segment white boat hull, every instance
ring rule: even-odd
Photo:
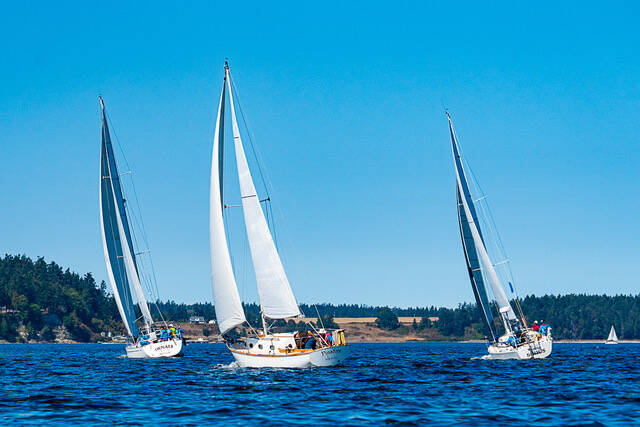
[[[605,344],[608,345],[614,345],[619,343],[616,341],[606,341]]]
[[[253,354],[236,350],[230,348],[233,356],[238,366],[245,368],[295,368],[328,367],[337,365],[345,360],[349,354],[349,349],[348,345],[343,345],[339,346],[323,348],[302,353],[293,353],[278,355]]]
[[[182,356],[183,341],[179,338],[173,338],[166,341],[162,341],[141,346],[136,344],[131,344],[126,346],[126,353],[128,358],[140,359],[143,358],[165,358]]]
[[[525,344],[516,348],[508,345],[496,344],[490,345],[488,349],[489,354],[483,357],[484,359],[501,360],[513,359],[518,360],[544,359],[550,355],[552,351],[552,338],[549,336],[544,336],[537,340],[532,340],[530,344]]]

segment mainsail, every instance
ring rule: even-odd
[[[263,315],[273,319],[279,319],[298,316],[301,314],[279,256],[263,212],[250,172],[244,150],[237,122],[228,66],[225,70],[229,92],[236,160],[246,229],[255,272]]]
[[[611,327],[610,333],[607,339],[607,341],[614,342],[618,342],[618,338],[613,325]]]
[[[233,271],[224,227],[222,191],[223,178],[222,174],[223,168],[223,159],[224,111],[226,82],[227,78],[225,74],[214,135],[210,191],[210,249],[213,293],[216,312],[216,317],[221,334],[224,334],[246,320],[239,295]]]
[[[125,204],[114,152],[109,131],[103,102],[100,97],[102,113],[101,175],[100,184],[101,225],[103,244],[109,279],[111,284],[119,311],[128,332],[132,337],[137,337],[139,333],[137,326],[130,286],[131,281],[141,311],[146,324],[150,326],[153,322],[140,282],[130,229],[126,213]]]
[[[517,318],[509,302],[503,287],[499,280],[486,248],[471,195],[461,158],[459,148],[450,117],[447,112],[456,174],[456,188],[460,231],[470,279],[476,301],[483,311],[485,320],[495,341],[496,335],[493,326],[491,310],[488,300],[485,281],[489,283],[495,300],[501,313],[510,321]],[[505,320],[505,327],[509,330],[508,324]]]

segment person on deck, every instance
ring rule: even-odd
[[[168,333],[166,329],[164,328],[162,328],[161,333],[161,340],[164,341],[168,340]]]
[[[543,335],[547,335],[548,326],[545,322],[541,320],[540,333]]]
[[[537,320],[535,321],[534,322],[534,323],[532,327],[532,330],[536,332],[539,332],[540,328],[540,327]]]
[[[184,332],[182,328],[180,327],[178,327],[177,332],[178,338],[181,338]]]

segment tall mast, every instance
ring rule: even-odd
[[[115,288],[119,283],[121,288],[132,286],[142,313],[143,320],[147,329],[153,324],[153,319],[149,310],[141,283],[129,223],[127,216],[124,198],[114,152],[108,128],[103,100],[100,96],[103,122],[103,170],[101,192],[102,215],[109,215],[110,236],[103,231],[103,237],[106,242],[109,238],[109,244],[115,246],[115,251],[112,255],[105,252],[108,264],[116,262],[120,280],[111,284]],[[109,212],[104,212],[107,207]]]
[[[477,300],[485,312],[486,321],[490,319],[490,310],[486,303],[486,288],[478,286],[480,282],[475,271],[483,273],[493,292],[493,296],[498,306],[501,318],[507,332],[511,332],[510,320],[517,319],[503,288],[498,278],[490,258],[487,252],[480,228],[463,167],[458,145],[449,114],[447,113],[451,135],[457,182],[457,188],[459,207],[459,217],[464,248],[474,293],[478,294]],[[465,236],[463,225],[467,225],[470,236]],[[472,265],[475,257],[470,257],[475,254],[477,265]],[[481,298],[484,291],[485,297]],[[490,330],[493,325],[489,324]],[[464,239],[471,236],[471,239]]]
[[[225,92],[227,87],[228,67],[225,62],[225,72],[214,133],[211,165],[210,188],[210,252],[213,296],[215,305],[216,317],[222,335],[246,321],[233,270],[225,230],[223,214],[223,189],[222,170],[223,156],[222,156],[224,133]]]

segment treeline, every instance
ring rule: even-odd
[[[118,331],[122,329],[113,297],[108,293],[104,281],[98,286],[90,273],[81,276],[52,262],[47,264],[42,257],[35,261],[25,256],[7,255],[0,259],[0,339],[12,342],[30,340],[53,340],[57,329],[59,337],[80,341],[95,341],[99,331]]]
[[[51,341],[56,338],[80,341],[95,341],[101,339],[101,333],[122,334],[124,329],[114,300],[105,283],[97,284],[91,274],[80,275],[41,258],[33,260],[25,256],[7,255],[0,259],[0,340],[13,342],[34,340]],[[546,296],[528,296],[519,301],[528,321],[543,320],[552,326],[554,336],[559,339],[605,339],[612,324],[622,339],[640,339],[640,296],[574,295]],[[378,326],[386,329],[403,328],[397,321],[397,316],[414,316],[422,319],[410,327],[414,330],[436,329],[441,337],[480,338],[486,334],[481,315],[475,304],[462,304],[455,308],[429,307],[391,308],[364,305],[319,303],[315,304],[300,304],[301,311],[308,317],[322,317],[326,326],[332,325],[334,317],[376,317]],[[184,304],[171,301],[163,302],[157,301],[157,305],[167,321],[188,322],[191,316],[202,316],[207,321],[216,317],[213,303]],[[254,326],[260,326],[260,310],[257,303],[244,304],[247,320]],[[429,321],[427,317],[439,317],[436,323]],[[287,328],[294,328],[293,323],[288,323]],[[158,313],[153,306],[152,313]]]

